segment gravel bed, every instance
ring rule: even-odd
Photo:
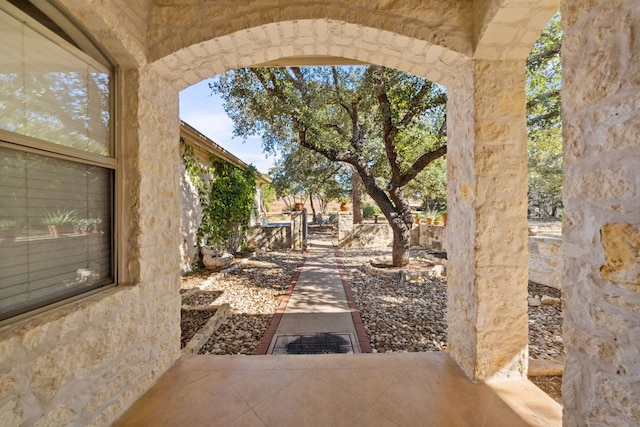
[[[386,277],[372,275],[364,271],[363,265],[371,259],[391,255],[389,250],[370,251],[344,250],[339,252],[357,305],[374,352],[399,352],[438,351],[447,349],[447,327],[446,312],[447,296],[445,279],[422,279],[416,282],[401,284],[399,279],[390,279]],[[529,327],[530,357],[540,359],[554,359],[564,356],[564,347],[562,341],[562,305],[542,305],[537,307],[529,307]],[[530,282],[528,292],[532,295],[559,297],[559,290]],[[420,249],[412,249],[411,257],[419,257],[427,251]]]
[[[183,295],[182,302],[183,305],[194,306],[207,306],[215,302],[222,293],[221,291],[206,291],[198,290],[185,297]]]
[[[211,317],[215,314],[215,310],[200,311],[192,310],[181,310],[181,319],[180,323],[181,329],[181,348],[184,348],[197,331],[204,326]]]
[[[216,331],[200,351],[200,354],[254,354],[264,335],[279,304],[289,285],[302,257],[301,252],[268,252],[249,260],[236,270],[214,280],[203,290],[218,294],[214,304],[229,303],[231,312],[227,319]],[[191,276],[183,278],[182,288],[191,288],[200,284],[208,279],[210,275],[204,269]]]
[[[364,271],[364,264],[373,258],[385,257],[391,255],[388,250],[371,251],[353,250],[339,252],[357,305],[372,347],[372,351],[380,353],[395,352],[441,351],[447,349],[446,290],[446,281],[442,279],[423,279],[418,281],[401,284],[400,279],[373,275]],[[411,257],[419,257],[424,251],[413,251]]]

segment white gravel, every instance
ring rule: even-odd
[[[373,258],[390,255],[388,250],[378,251],[340,251],[340,256],[365,328],[375,352],[405,352],[438,351],[447,349],[446,296],[446,279],[424,279],[417,282],[400,284],[400,280],[372,275],[364,271],[364,264]],[[214,304],[230,303],[232,314],[200,351],[204,354],[254,354],[301,260],[301,252],[269,252],[247,262],[244,266],[209,285],[206,290],[222,292]],[[553,359],[565,355],[561,337],[562,315],[562,306],[543,305],[529,308],[530,358]],[[560,296],[557,290],[540,285],[530,284],[529,291],[531,295]],[[184,279],[183,287],[193,287],[195,283],[204,281],[209,275],[201,273]]]

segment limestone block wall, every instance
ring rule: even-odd
[[[247,246],[251,249],[255,250],[262,249],[278,250],[287,249],[291,249],[293,245],[292,234],[292,229],[291,225],[279,225],[277,226],[260,226],[249,229],[247,233]]]
[[[148,56],[148,25],[151,6],[154,0],[138,0],[134,1],[122,0],[112,0],[108,1],[96,0],[57,0],[60,5],[80,22],[94,37],[108,53],[110,57],[115,59],[118,65],[127,69],[135,69],[146,64]]]
[[[640,9],[636,0],[602,0],[598,1],[564,0],[561,9],[565,34],[562,53],[563,69],[563,88],[564,202],[566,214],[563,224],[563,276],[564,342],[567,354],[563,383],[564,425],[640,425],[640,389],[638,381],[640,366],[638,347],[640,340],[640,183],[640,115],[638,111],[640,103]]]
[[[269,28],[268,38],[278,45],[287,47],[286,38],[302,38],[308,54],[323,54],[322,50],[334,46],[348,49],[352,54],[335,55],[349,58],[357,51],[377,51],[380,46],[376,39],[378,30],[386,31],[391,38],[394,32],[410,39],[423,40],[432,45],[441,45],[458,52],[471,53],[471,36],[472,2],[463,2],[455,0],[429,0],[417,2],[413,0],[399,0],[391,3],[379,2],[360,2],[356,5],[351,0],[330,0],[319,2],[312,0],[299,0],[293,5],[285,5],[277,0],[240,0],[230,3],[217,1],[183,0],[178,3],[164,1],[155,3],[150,18],[150,48],[154,61],[184,48],[234,33],[234,40],[226,40],[220,47],[224,49],[237,46],[248,45],[262,39],[261,33],[269,23],[286,23]],[[302,22],[323,16],[324,22],[309,31],[293,32],[286,22]],[[327,39],[332,32],[329,21],[355,24],[350,31],[331,41]],[[278,57],[293,55],[289,48],[274,48]],[[369,27],[370,31],[364,38],[360,36],[358,27]],[[240,52],[244,55],[248,46],[244,46]],[[381,53],[386,56],[392,52],[386,50]],[[249,27],[252,32],[242,34]]]
[[[528,240],[529,260],[529,280],[538,283],[553,287],[561,290],[562,261],[561,257],[562,239],[558,238],[541,236],[529,236]]]
[[[181,207],[180,224],[181,236],[182,238],[180,248],[180,263],[181,275],[190,272],[193,261],[198,254],[197,247],[197,231],[202,219],[202,208],[199,201],[197,190],[190,180],[183,162],[180,162],[179,170],[180,178],[180,203]]]
[[[442,226],[438,226],[426,224],[419,224],[412,229],[411,240],[412,238],[412,246],[418,246],[432,249],[436,251],[441,251],[446,252],[447,244],[446,240],[447,232],[447,228]]]
[[[0,328],[0,424],[10,426],[109,425],[179,357],[180,318],[179,273],[179,192],[177,171],[179,166],[177,95],[158,75],[128,71],[123,77],[123,93],[127,95],[123,105],[123,129],[130,140],[121,146],[123,192],[119,204],[125,227],[121,232],[126,236],[118,246],[128,255],[118,265],[122,268],[120,284],[54,309],[28,315],[25,319]]]
[[[338,217],[338,245],[340,248],[353,249],[390,247],[393,241],[393,233],[391,228],[387,223],[381,224],[353,224],[353,212],[339,212]]]

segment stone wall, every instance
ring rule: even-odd
[[[272,226],[259,226],[249,229],[247,233],[247,247],[253,250],[263,249],[276,250],[291,249],[293,246],[292,233],[292,229],[291,225],[274,225]]]
[[[202,211],[197,190],[190,180],[183,162],[180,162],[180,188],[181,186],[180,199],[181,208],[180,225],[181,235],[182,239],[180,247],[180,262],[181,274],[185,274],[191,271],[193,262],[198,254],[197,245],[197,231],[202,220]]]
[[[386,247],[390,247],[393,241],[393,233],[391,228],[387,223],[377,224],[372,224],[368,223],[362,224],[353,224],[353,212],[339,212],[338,217],[338,247],[348,249],[375,248]]]
[[[476,60],[463,72],[459,73],[457,83],[449,87],[447,109],[448,149],[447,155],[448,265],[448,303],[449,352],[467,374],[478,381],[500,380],[526,377],[528,356],[527,277],[527,168],[525,108],[525,69],[523,61],[500,61]]]
[[[447,228],[443,226],[439,226],[426,224],[419,224],[412,229],[411,238],[411,246],[418,246],[431,249],[435,251],[440,251],[447,252]]]
[[[120,267],[120,286],[109,288],[56,308],[28,314],[25,319],[3,326],[0,332],[0,424],[8,426],[109,425],[163,373],[179,356],[180,337],[179,256],[179,195],[177,170],[179,166],[177,94],[159,76],[145,72],[126,72],[123,77],[123,90],[127,97],[123,105],[123,128],[129,136],[139,135],[120,147],[122,157],[127,159],[121,170],[122,197],[118,200],[126,230],[118,244],[121,253],[127,255]]]
[[[569,426],[586,425],[640,425],[640,359],[639,355],[640,331],[640,172],[640,115],[638,111],[640,104],[640,10],[637,0],[603,0],[597,1],[565,0],[561,9],[565,34],[562,50],[563,72],[563,118],[564,172],[563,195],[566,214],[563,220],[563,273],[562,280],[564,320],[563,337],[567,353],[563,382],[564,424]]]
[[[528,240],[529,260],[529,280],[538,283],[559,289],[561,289],[562,261],[561,257],[562,239],[560,238],[537,236],[530,236]]]

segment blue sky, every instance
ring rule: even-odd
[[[200,132],[242,160],[246,163],[253,164],[260,172],[265,173],[272,167],[275,159],[273,156],[267,157],[262,151],[261,141],[259,137],[249,137],[245,143],[242,138],[237,137],[233,138],[233,123],[224,110],[222,99],[216,94],[212,94],[207,84],[213,79],[207,79],[180,91],[180,118]]]

